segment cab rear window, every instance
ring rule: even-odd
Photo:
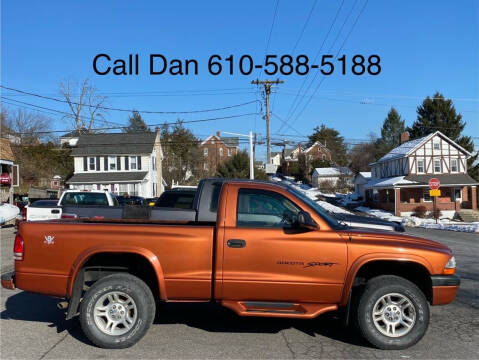
[[[108,206],[108,202],[106,196],[106,194],[102,193],[78,193],[73,192],[65,194],[62,200],[61,205],[89,205]]]

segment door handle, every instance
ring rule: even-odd
[[[59,214],[60,212],[60,210],[59,209],[58,209],[51,210],[51,213],[54,214]]]
[[[233,248],[242,248],[246,246],[246,241],[241,239],[231,239],[227,241],[227,246]]]

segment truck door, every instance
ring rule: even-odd
[[[259,189],[257,184],[253,187],[246,184],[232,186],[228,200],[227,219],[225,223],[223,246],[223,300],[248,300],[334,303],[339,301],[345,274],[347,258],[346,241],[334,231],[326,227],[313,230],[300,229],[294,226],[295,218],[301,209],[296,198],[286,191],[282,193],[273,190]],[[232,209],[230,204],[236,204],[236,209]],[[237,191],[233,190],[237,186]]]

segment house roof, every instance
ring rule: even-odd
[[[77,145],[72,151],[72,156],[89,155],[117,155],[140,154],[150,154],[153,150],[156,138],[156,132],[146,132],[144,133],[114,133],[92,134],[80,135]]]
[[[472,155],[466,150],[443,134],[439,131],[437,131],[423,137],[406,142],[393,149],[388,153],[378,160],[376,163],[380,163],[389,160],[401,158],[406,156],[413,152],[415,149],[434,136],[437,135],[441,136],[442,138],[451,143],[468,156]]]
[[[239,145],[239,138],[237,137],[223,137],[220,139],[224,142],[225,146],[230,147],[238,147]]]
[[[371,176],[371,172],[359,172],[359,173],[362,177],[367,178],[365,179],[371,178],[372,174]]]
[[[74,174],[67,182],[67,184],[97,183],[110,182],[118,182],[137,181],[142,181],[148,172],[106,172],[102,173],[94,172],[90,172]]]
[[[237,137],[220,137],[215,135],[211,135],[200,144],[203,145],[207,143],[208,141],[213,140],[222,141],[226,147],[238,147],[239,145],[239,138]]]
[[[441,186],[446,185],[479,185],[479,183],[472,178],[472,177],[464,173],[460,174],[446,174],[424,175],[409,175],[405,177],[405,180],[412,181],[419,183],[423,185],[428,185],[429,180],[433,177],[439,179]]]
[[[8,139],[4,138],[0,138],[0,159],[8,161],[15,161],[14,155],[11,149],[10,142]]]
[[[88,134],[89,132],[89,130],[85,128],[80,128],[82,129],[77,129],[67,133],[61,136],[61,138],[67,138],[78,137],[83,134]]]
[[[371,179],[366,185],[367,188],[382,188],[405,187],[428,187],[428,183],[430,178],[434,177],[439,179],[441,186],[478,185],[476,181],[467,174],[439,174],[435,175],[415,175],[391,177],[389,178]]]
[[[271,152],[271,157],[273,157],[279,155],[281,156],[282,154],[282,152]]]
[[[327,167],[323,168],[315,168],[313,172],[313,174],[317,174],[318,177],[324,176],[326,177],[331,176],[348,175],[352,175],[352,171],[349,168],[345,167]]]
[[[311,151],[316,145],[321,145],[319,146],[325,149],[325,150],[329,151],[329,149],[321,143],[318,141],[315,142],[309,147],[305,150],[304,149],[304,153],[307,153]]]

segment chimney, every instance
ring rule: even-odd
[[[400,134],[400,144],[402,144],[408,141],[409,141],[409,132],[405,131]]]
[[[216,131],[216,135],[219,139],[220,137],[220,131]]]

